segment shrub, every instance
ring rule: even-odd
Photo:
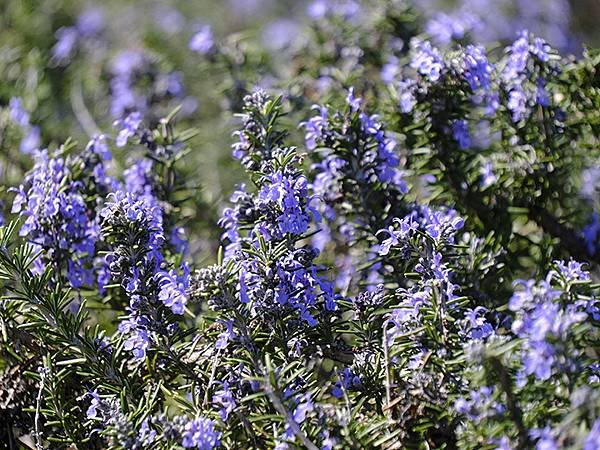
[[[192,27],[175,10],[161,33],[149,26],[144,46],[114,55],[113,26],[100,9],[86,10],[69,24],[11,4],[6,17],[31,17],[57,31],[52,45],[16,27],[13,61],[4,54],[0,71],[21,74],[2,88],[3,225],[0,229],[0,440],[10,448],[262,448],[291,449],[394,448],[539,449],[600,447],[599,283],[598,154],[600,53],[586,47],[579,57],[563,56],[542,38],[523,30],[504,43],[507,36],[481,32],[494,24],[464,8],[438,15],[395,1],[313,1],[306,24],[295,24],[296,35],[262,47],[249,37],[224,36],[207,25]],[[31,93],[21,93],[28,63],[43,76]],[[211,148],[230,144],[232,157],[222,168]],[[552,37],[563,52],[574,48],[565,28]],[[231,199],[221,200],[222,186],[211,186],[211,178],[227,180]],[[90,134],[87,146],[66,137]],[[233,132],[233,143],[225,144],[224,131]],[[530,18],[532,29],[543,30],[541,23]]]

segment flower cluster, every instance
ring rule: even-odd
[[[138,113],[144,116],[155,116],[166,110],[160,106],[165,104],[169,108],[177,104],[182,104],[182,113],[187,114],[193,113],[197,106],[197,101],[192,97],[186,95],[182,74],[178,72],[164,72],[154,65],[146,54],[138,50],[126,50],[116,55],[113,60],[110,69],[111,77],[110,81],[111,101],[110,107],[111,115],[116,119],[122,119],[131,113]]]
[[[50,157],[48,150],[37,151],[34,155],[35,164],[31,172],[25,177],[24,182],[16,191],[12,211],[26,218],[20,230],[20,235],[26,237],[33,244],[35,249],[45,251],[36,261],[36,269],[41,272],[49,265],[60,274],[64,273],[72,287],[77,288],[94,285],[94,273],[93,262],[96,252],[96,245],[99,235],[99,226],[95,203],[90,204],[86,199],[91,194],[104,194],[112,181],[105,175],[105,162],[112,157],[104,144],[102,136],[98,136],[89,143],[81,158]],[[76,176],[73,171],[81,164],[84,171]],[[87,191],[91,184],[92,192]]]
[[[522,286],[523,290],[517,291],[511,298],[508,305],[510,310],[516,314],[511,330],[523,340],[523,368],[519,375],[522,383],[528,375],[533,375],[540,380],[548,380],[556,369],[557,364],[561,364],[563,371],[569,371],[577,366],[574,362],[578,355],[563,347],[562,343],[568,340],[568,335],[575,325],[586,320],[591,312],[595,321],[600,317],[596,300],[577,300],[562,305],[561,299],[565,294],[563,290],[555,288],[557,278],[565,287],[575,282],[589,280],[589,273],[583,270],[580,263],[573,261],[566,263],[557,260],[556,264],[558,271],[550,271],[545,280],[538,282],[531,280],[515,282],[516,286]]]
[[[550,107],[550,97],[545,87],[546,83],[543,69],[550,59],[551,50],[548,44],[541,38],[531,38],[527,32],[523,32],[513,44],[507,49],[508,57],[506,64],[502,72],[502,78],[509,92],[507,107],[511,111],[513,120],[517,122],[527,118],[533,106]]]
[[[115,436],[111,436],[112,444],[136,450],[156,445],[160,442],[180,444],[183,448],[194,448],[202,450],[210,450],[220,447],[221,432],[217,431],[215,421],[204,417],[190,418],[183,416],[179,416],[169,419],[165,415],[153,416],[144,419],[137,431],[134,423],[123,414],[118,399],[113,396],[101,398],[96,391],[88,392],[91,401],[87,413],[87,418],[100,423],[103,428],[108,429],[112,428],[118,430]]]
[[[344,110],[331,113],[328,106],[313,106],[317,114],[304,123],[306,148],[313,151],[319,162],[313,164],[312,169],[314,180],[311,187],[316,197],[321,200],[318,206],[324,219],[321,232],[313,238],[316,245],[321,251],[330,240],[339,241],[340,246],[353,246],[364,238],[364,228],[369,236],[386,223],[379,222],[380,211],[392,208],[394,212],[403,213],[401,199],[408,189],[401,168],[401,155],[397,148],[397,142],[387,131],[377,115],[366,113],[362,107],[363,100],[355,95],[351,87],[346,96],[346,106]],[[342,267],[354,265],[351,253],[339,252],[338,265]],[[341,271],[336,284],[341,287],[347,284],[343,281],[349,275]],[[350,199],[351,207],[339,201],[345,198]]]
[[[310,223],[320,216],[311,205],[313,199],[309,194],[308,182],[304,175],[295,168],[298,158],[293,148],[282,147],[283,134],[275,128],[280,111],[279,103],[268,98],[265,93],[259,91],[247,97],[243,122],[243,129],[235,133],[240,139],[240,144],[234,144],[234,158],[239,159],[250,170],[260,170],[257,194],[247,193],[243,187],[230,198],[236,205],[224,211],[220,222],[225,230],[222,238],[227,241],[226,259],[233,258],[239,263],[239,300],[250,307],[252,314],[261,317],[284,317],[286,311],[294,310],[307,325],[315,326],[317,322],[313,315],[319,300],[323,298],[326,310],[336,310],[335,298],[331,284],[319,276],[317,266],[312,262],[319,252],[310,247],[295,248],[294,243],[308,233]],[[264,258],[256,258],[255,251],[265,252]],[[251,225],[247,233],[241,231]]]
[[[155,321],[162,313],[156,307],[161,304],[169,308],[174,314],[182,315],[187,301],[186,291],[189,286],[189,269],[184,265],[184,274],[180,276],[173,270],[168,272],[163,269],[164,261],[162,250],[165,240],[160,207],[152,203],[147,196],[137,196],[133,193],[119,191],[109,195],[108,201],[101,213],[102,219],[102,232],[111,249],[105,258],[111,280],[119,281],[129,300],[129,317],[119,325],[119,331],[130,335],[124,348],[131,350],[136,358],[143,359],[151,341],[150,331],[154,329],[163,333],[168,332],[169,327]]]

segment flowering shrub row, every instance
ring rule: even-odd
[[[184,76],[137,49],[106,61],[108,77],[93,88],[109,97],[103,106],[114,127],[104,127],[74,81],[73,115],[90,138],[86,146],[69,139],[56,146],[53,121],[26,109],[24,100],[13,94],[0,113],[9,152],[1,161],[4,172],[0,245],[0,440],[13,448],[232,448],[279,449],[414,448],[517,449],[600,448],[600,316],[598,191],[599,53],[586,49],[581,57],[563,57],[542,38],[521,30],[511,42],[494,46],[478,30],[485,26],[465,4],[452,14],[431,17],[397,0],[359,1],[313,1],[308,25],[282,46],[279,57],[232,38],[222,38],[207,25],[195,29],[184,56],[220,82],[224,110],[237,112],[229,170],[242,174],[229,199],[211,204],[194,162],[210,165],[202,137],[214,124],[199,120],[202,103],[184,87]],[[100,10],[91,10],[58,31],[46,57],[59,71],[78,73],[86,61],[103,60],[108,38]],[[560,49],[569,50],[568,37],[561,34]],[[257,83],[259,73],[271,81]]]

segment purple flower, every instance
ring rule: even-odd
[[[69,60],[74,50],[79,38],[79,33],[75,27],[62,27],[55,33],[58,40],[52,50],[52,56],[62,63]]]
[[[299,124],[306,129],[305,136],[306,145],[309,150],[314,150],[317,146],[317,140],[322,138],[324,132],[327,128],[328,108],[323,106],[314,105],[312,109],[319,111],[319,114],[305,122]]]
[[[473,98],[474,103],[479,104],[484,103],[486,107],[486,114],[492,114],[497,109],[498,103],[498,93],[492,90],[490,74],[492,73],[493,68],[488,61],[484,48],[480,46],[469,45],[465,49],[463,57],[463,74],[473,93]]]
[[[498,403],[493,400],[494,388],[492,387],[484,386],[470,392],[468,398],[460,397],[456,400],[454,407],[457,412],[465,416],[470,420],[476,423],[480,422],[487,417],[496,415],[504,411],[504,406]]]
[[[432,46],[430,42],[421,40],[416,38],[411,39],[412,60],[410,66],[418,71],[422,75],[429,77],[430,81],[435,82],[439,80],[444,64],[438,49]]]
[[[382,67],[380,74],[382,81],[387,84],[392,84],[395,80],[398,75],[400,70],[399,61],[397,57],[391,56],[388,60],[386,64]]]
[[[98,155],[102,161],[109,161],[113,158],[110,150],[106,142],[106,136],[102,134],[98,135],[94,135],[87,145],[87,148],[89,151]]]
[[[276,229],[260,227],[262,229],[264,237],[268,240],[273,236],[282,236],[288,234],[300,235],[306,232],[311,221],[311,215],[305,202],[309,201],[308,195],[307,180],[303,175],[295,179],[293,177],[285,176],[280,170],[270,176],[270,184],[265,184],[259,193],[256,205],[259,208],[268,208],[271,206],[277,206],[277,210],[282,212],[275,219]],[[264,234],[266,230],[274,232],[268,232]]]
[[[9,102],[10,114],[12,121],[19,125],[24,135],[24,136],[20,144],[20,150],[22,153],[29,154],[38,149],[41,143],[41,132],[39,127],[30,125],[30,114],[24,109],[21,98],[16,97],[12,97]]]
[[[533,43],[530,47],[530,52],[537,57],[540,61],[545,62],[549,62],[549,58],[550,46],[542,38],[536,37]]]
[[[452,124],[452,130],[453,136],[456,141],[461,149],[465,149],[469,148],[471,144],[471,140],[469,131],[468,124],[465,120],[455,120]]]
[[[513,448],[511,445],[510,440],[505,436],[504,435],[501,439],[494,441],[499,446],[494,450],[512,450]]]
[[[66,276],[74,289],[93,283],[92,267],[98,231],[94,215],[86,203],[80,182],[72,181],[70,168],[62,158],[50,158],[45,150],[34,154],[35,163],[32,170],[26,175],[22,185],[18,189],[13,204],[12,211],[26,218],[19,232],[20,236],[27,236],[29,241],[33,243],[37,250],[44,250],[36,260],[37,268],[42,269],[50,262],[55,267],[64,267],[64,258],[68,259]]]
[[[22,127],[28,127],[30,118],[29,113],[24,109],[21,98],[17,97],[12,97],[9,102],[10,114],[12,120],[17,124]]]
[[[536,450],[558,450],[558,447],[554,438],[552,435],[552,431],[549,426],[548,426],[543,429],[534,429],[530,431],[530,434],[533,439],[537,439],[536,446]]]
[[[600,223],[599,216],[597,212],[593,212],[591,219],[591,222],[583,227],[582,232],[587,248],[589,255],[593,256],[596,252],[596,242],[598,238],[598,234],[600,233]]]
[[[554,362],[554,349],[552,345],[544,341],[539,341],[535,342],[531,342],[523,358],[524,374],[534,374],[538,380],[545,380],[549,379],[552,373],[552,369]]]
[[[516,41],[509,47],[506,49],[509,55],[507,64],[502,74],[504,81],[509,85],[519,78],[526,71],[529,54],[529,40],[527,31],[522,31]]]
[[[99,8],[94,7],[84,10],[77,19],[76,27],[80,35],[85,38],[94,37],[101,33],[105,25],[104,12]]]
[[[509,92],[509,99],[507,105],[508,109],[512,112],[512,117],[514,122],[518,122],[525,118],[528,112],[527,105],[527,96],[519,84]]]
[[[191,50],[204,55],[209,53],[213,49],[214,45],[214,37],[212,29],[209,25],[205,25],[195,34],[194,34],[189,43],[189,47]]]
[[[314,0],[309,4],[307,12],[308,12],[308,16],[314,20],[323,19],[328,12],[330,6],[329,4],[330,2],[326,0]]]
[[[233,329],[233,324],[234,324],[233,320],[227,319],[220,322],[226,327],[226,330],[218,335],[218,337],[215,343],[215,349],[222,349],[226,348],[229,342],[236,338],[236,334]],[[240,274],[240,284],[242,279]],[[243,303],[247,303],[247,301],[245,302],[242,300]]]
[[[344,391],[353,390],[359,390],[362,386],[362,381],[360,377],[353,372],[351,368],[347,367],[339,374],[340,378],[333,387],[331,392],[334,397],[341,399],[343,396]]]
[[[486,162],[482,167],[480,171],[482,177],[480,185],[484,189],[496,183],[497,182],[497,178],[493,171],[493,166],[491,162]]]
[[[227,382],[222,384],[221,389],[215,392],[212,398],[212,403],[220,408],[218,413],[223,421],[227,421],[230,413],[232,412],[236,405],[233,395],[231,391]]]
[[[154,12],[154,20],[161,30],[170,35],[172,35],[183,29],[186,24],[185,18],[181,12],[175,8],[163,5],[159,5]]]
[[[417,101],[414,94],[414,90],[416,86],[415,82],[412,80],[407,80],[399,83],[398,90],[400,94],[399,104],[401,112],[406,114],[411,112],[417,103]]]
[[[358,111],[360,107],[362,102],[362,98],[354,96],[354,88],[350,87],[347,94],[346,98],[346,102],[350,107],[352,112],[356,112]]]
[[[215,430],[215,422],[207,418],[200,417],[200,418],[190,420],[185,426],[182,436],[182,446],[185,448],[196,448],[200,450],[212,450],[220,445],[220,441],[221,433]]]
[[[384,240],[381,244],[379,248],[379,255],[383,256],[389,254],[390,248],[399,244],[399,238],[403,234],[399,231],[395,231],[393,226],[389,226],[388,229],[382,229],[377,232],[377,234],[384,233],[388,233],[388,238]]]
[[[185,310],[185,306],[187,303],[187,298],[186,291],[189,287],[189,267],[186,263],[183,267],[183,273],[180,277],[176,271],[172,270],[168,272],[164,271],[158,272],[156,275],[159,281],[159,291],[158,298],[163,304],[171,309],[174,314],[183,315]]]
[[[485,314],[489,311],[484,307],[478,306],[473,309],[467,309],[465,312],[465,318],[467,322],[467,330],[468,336],[472,339],[484,339],[495,333],[490,323],[486,321]]]
[[[300,398],[301,402],[298,405],[293,412],[292,416],[292,420],[299,424],[304,422],[306,415],[314,410],[314,406],[312,402],[309,393]]]
[[[145,358],[148,347],[149,349],[151,339],[150,334],[147,329],[140,327],[133,328],[127,329],[127,326],[121,327],[121,323],[118,331],[131,333],[128,339],[127,339],[123,348],[126,350],[131,351],[136,359],[140,360]]]
[[[567,262],[558,260],[554,262],[557,267],[562,275],[568,280],[572,282],[575,281],[585,281],[590,280],[590,276],[588,271],[583,270],[583,264],[573,260]]]
[[[283,51],[292,44],[299,34],[300,30],[300,26],[297,21],[290,19],[284,19],[280,18],[273,21],[264,27],[262,35],[262,41],[264,46],[268,49],[275,52]]]
[[[27,133],[20,143],[20,151],[23,153],[28,154],[32,153],[40,147],[41,141],[41,135],[40,128],[36,126],[31,126],[26,129]]]
[[[145,446],[149,446],[154,442],[157,434],[156,430],[150,429],[147,417],[142,423],[137,437],[137,442]]]
[[[127,143],[129,138],[134,137],[140,128],[142,121],[142,117],[140,113],[136,111],[131,113],[123,120],[119,120],[115,121],[114,126],[117,126],[121,128],[116,139],[116,143],[117,147],[124,147]]]
[[[596,419],[589,434],[585,440],[583,450],[596,450],[600,448],[600,419]]]
[[[101,404],[101,400],[96,390],[86,393],[91,397],[92,397],[90,406],[89,406],[87,410],[86,415],[88,419],[92,419],[97,417],[97,410],[98,408]]]
[[[549,95],[545,87],[545,81],[540,77],[537,81],[537,85],[536,100],[539,105],[545,107],[550,107],[551,103]]]

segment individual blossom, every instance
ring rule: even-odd
[[[214,47],[214,37],[212,29],[209,25],[204,25],[206,26],[201,27],[199,31],[193,35],[189,43],[189,48],[193,51],[204,55],[209,53]]]
[[[168,272],[164,271],[158,272],[156,276],[159,279],[158,284],[160,290],[158,296],[159,300],[166,306],[172,310],[174,314],[183,315],[188,300],[186,292],[189,288],[189,267],[186,263],[183,267],[183,275],[178,275],[176,271],[172,270]]]
[[[492,325],[486,320],[485,315],[488,311],[484,306],[478,306],[473,309],[467,309],[465,312],[465,327],[467,335],[472,339],[484,339],[492,335],[494,332]]]
[[[87,395],[91,396],[91,400],[90,405],[87,410],[86,413],[87,418],[90,419],[96,418],[98,414],[97,410],[98,408],[101,404],[101,400],[96,390],[92,391],[90,391]]]
[[[9,102],[10,114],[11,119],[17,124],[22,127],[27,127],[30,123],[30,116],[23,106],[22,99],[18,97],[12,97]]]
[[[399,74],[400,70],[400,66],[398,58],[394,56],[389,56],[387,62],[383,66],[380,73],[380,76],[383,82],[387,84],[392,84],[396,79]]]
[[[144,359],[151,343],[151,336],[148,327],[149,319],[145,316],[138,315],[135,317],[131,317],[120,323],[118,328],[119,332],[128,336],[124,346],[124,350],[131,351],[134,357],[139,360]]]
[[[299,124],[305,128],[305,139],[308,150],[314,150],[317,146],[317,141],[322,138],[327,127],[328,112],[328,108],[324,106],[314,105],[312,109],[320,113],[307,121]]]
[[[135,136],[141,126],[142,120],[141,114],[138,112],[134,112],[130,114],[124,119],[116,121],[114,126],[118,126],[120,130],[116,139],[116,143],[117,147],[124,147],[127,143],[130,138]]]
[[[558,450],[558,446],[556,440],[553,435],[551,428],[547,426],[542,429],[534,429],[530,431],[530,435],[536,442],[536,450]]]
[[[347,367],[338,375],[339,379],[332,388],[331,392],[333,396],[339,399],[343,398],[344,394],[344,391],[353,390],[360,390],[363,385],[360,377],[353,372],[351,368]]]
[[[469,148],[471,144],[471,140],[467,122],[464,120],[457,120],[452,123],[452,131],[453,137],[458,144],[460,149],[465,149]]]
[[[56,31],[57,42],[52,49],[52,55],[55,60],[62,64],[68,63],[77,49],[85,44],[93,41],[99,39],[104,29],[105,24],[103,11],[99,8],[90,8],[83,11],[78,17],[74,26],[62,27]]]
[[[214,421],[201,417],[188,421],[183,430],[182,435],[182,440],[181,445],[185,448],[195,448],[201,450],[211,450],[220,446],[221,433],[216,430]]]
[[[505,407],[497,402],[493,398],[495,391],[493,387],[484,386],[469,393],[468,398],[461,397],[457,399],[454,406],[457,412],[465,416],[470,420],[476,423],[481,422],[484,418],[500,414],[505,410]]]
[[[183,14],[177,9],[173,7],[164,5],[157,5],[157,6],[154,12],[154,21],[160,28],[163,31],[169,35],[173,35],[186,27],[186,20]]]
[[[405,80],[398,83],[399,99],[399,103],[400,111],[405,114],[410,113],[413,109],[417,102],[415,95],[416,84],[414,80]]]
[[[598,213],[594,211],[591,217],[591,221],[583,227],[581,231],[587,248],[588,254],[592,256],[596,254],[597,250],[597,240],[600,233],[600,222],[599,218]]]
[[[225,331],[219,334],[215,343],[215,347],[218,351],[226,348],[229,342],[234,340],[237,336],[233,328],[234,324],[233,320],[227,319],[221,322],[225,327]]]
[[[421,40],[417,38],[413,38],[410,43],[411,49],[412,59],[410,66],[418,71],[422,75],[427,77],[430,81],[435,83],[440,79],[442,71],[445,67],[440,53],[438,49],[432,46],[430,42]]]
[[[236,404],[232,391],[231,391],[227,382],[224,382],[219,390],[215,391],[212,398],[212,403],[219,407],[219,415],[223,421],[227,421],[229,415],[233,410],[236,406]]]
[[[483,189],[485,189],[495,184],[498,179],[493,170],[493,166],[491,162],[487,162],[481,167],[480,172],[481,176],[481,180],[480,184]]]

